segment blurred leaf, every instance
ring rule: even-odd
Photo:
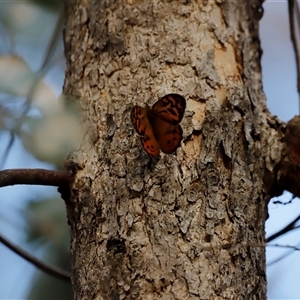
[[[13,118],[13,116],[14,116],[12,111],[0,104],[0,130],[4,129],[6,130],[8,126],[7,127],[8,120]]]
[[[29,1],[45,9],[53,11],[60,11],[58,10],[62,9],[63,3],[63,1],[59,0],[51,0],[53,1],[45,0],[31,0]]]
[[[0,16],[1,20],[6,27],[11,33],[15,34],[19,34],[29,36],[37,36],[41,35],[46,25],[45,21],[42,17],[40,8],[39,10],[36,5],[35,5],[29,1],[1,1],[1,5]]]
[[[11,95],[18,96],[27,97],[30,93],[32,88],[34,88],[32,103],[43,113],[48,113],[49,111],[56,110],[58,106],[58,102],[56,97],[52,90],[42,81],[37,78],[23,59],[18,56],[14,55],[2,55],[0,58],[0,91]]]
[[[73,291],[71,283],[64,280],[59,279],[37,270],[35,279],[32,280],[32,287],[27,297],[28,300],[51,300],[55,299],[60,300],[68,300],[73,299]],[[44,257],[45,261],[66,270],[70,270],[70,256],[69,252],[55,251],[47,251],[47,253]]]
[[[27,206],[25,210],[25,218],[27,222],[28,226],[28,242],[33,242],[50,243],[56,250],[61,249],[61,250],[69,248],[69,239],[70,239],[67,226],[67,220],[65,206],[61,198],[51,198],[38,201],[30,201]]]
[[[43,251],[41,259],[47,263],[69,271],[70,269],[70,257],[69,248],[70,238],[67,223],[66,211],[64,202],[59,198],[51,198],[38,201],[30,201],[25,209],[25,218],[28,224],[28,239],[29,243],[42,246],[38,249]],[[38,270],[36,270],[36,276],[32,281],[32,286],[27,299],[51,300],[54,299],[72,299],[72,288],[71,283],[65,281],[54,277]]]
[[[40,160],[50,162],[58,166],[62,165],[67,155],[72,151],[80,144],[83,133],[83,130],[79,115],[74,109],[66,109],[58,111],[46,115],[42,118],[34,118],[28,119],[27,124],[29,126],[29,130],[23,130],[21,137],[24,147],[37,158]]]

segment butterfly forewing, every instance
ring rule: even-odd
[[[159,153],[160,151],[159,146],[154,136],[152,129],[152,127],[147,116],[147,109],[144,108],[139,106],[134,106],[131,112],[131,120],[135,129],[140,136],[141,136],[140,139],[143,147],[146,152],[151,156],[157,158],[159,157]]]
[[[183,117],[186,106],[186,102],[184,97],[178,94],[167,94],[167,95],[161,98],[153,105],[152,110],[154,114],[158,116],[162,119],[166,121],[175,125],[179,124]]]
[[[144,135],[146,130],[147,122],[148,124],[147,115],[147,110],[144,108],[140,106],[135,106],[132,108],[131,115],[131,120],[133,125],[135,129],[139,135]]]

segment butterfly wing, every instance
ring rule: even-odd
[[[153,105],[148,118],[152,125],[154,135],[163,153],[169,154],[173,153],[180,145],[182,138],[182,129],[180,125],[178,125],[182,119],[185,111],[186,105],[186,101],[184,97],[178,94],[168,94],[160,99]]]
[[[179,124],[183,117],[185,111],[186,105],[186,101],[184,97],[178,94],[168,94],[161,98],[153,105],[152,110],[153,114],[167,122],[171,123],[171,124],[175,125]]]
[[[144,108],[140,106],[134,106],[131,111],[131,120],[134,127],[138,134],[142,136],[145,134],[147,123],[148,125],[147,114],[147,110]]]
[[[170,154],[176,151],[176,150],[180,145],[182,138],[182,129],[180,125],[174,125],[158,117],[156,117],[153,126],[153,132],[155,137],[162,152],[167,153],[165,154]]]
[[[144,149],[147,153],[149,155],[157,159],[159,158],[160,149],[158,144],[152,132],[152,131],[147,134],[146,134],[139,139],[141,139],[141,143]]]
[[[152,109],[148,109],[138,106],[134,106],[131,112],[131,118],[134,128],[141,137],[141,142],[145,151],[151,156],[155,158],[159,157],[160,148],[166,154],[172,154],[179,146],[182,139],[182,129],[179,124],[183,117],[186,106],[186,101],[184,97],[178,94],[168,94],[161,98],[153,105]]]
[[[134,106],[131,112],[131,120],[134,127],[137,132],[140,136],[140,139],[143,147],[146,152],[151,156],[157,159],[159,157],[160,149],[158,143],[155,138],[154,136],[152,127],[147,116],[147,109],[144,108],[139,106]]]

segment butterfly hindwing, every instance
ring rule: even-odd
[[[167,94],[167,95],[161,98],[153,105],[152,109],[155,114],[164,120],[173,124],[176,125],[180,123],[183,117],[186,106],[186,102],[184,97],[178,94]]]
[[[159,157],[160,149],[158,144],[152,132],[152,131],[145,135],[140,138],[141,140],[142,145],[144,149],[148,154],[149,155],[157,159]]]
[[[153,132],[155,137],[162,152],[169,154],[173,153],[180,145],[182,138],[182,129],[180,125],[174,125],[159,118],[155,118],[155,123],[153,126]]]

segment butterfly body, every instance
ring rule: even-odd
[[[155,103],[152,108],[144,108],[140,106],[134,106],[131,112],[131,119],[135,129],[140,136],[142,145],[145,151],[151,156],[155,158],[159,157],[160,150],[165,153],[170,154],[174,152],[179,146],[182,139],[182,129],[179,124],[183,117],[186,105],[185,98],[178,94],[168,94]]]

